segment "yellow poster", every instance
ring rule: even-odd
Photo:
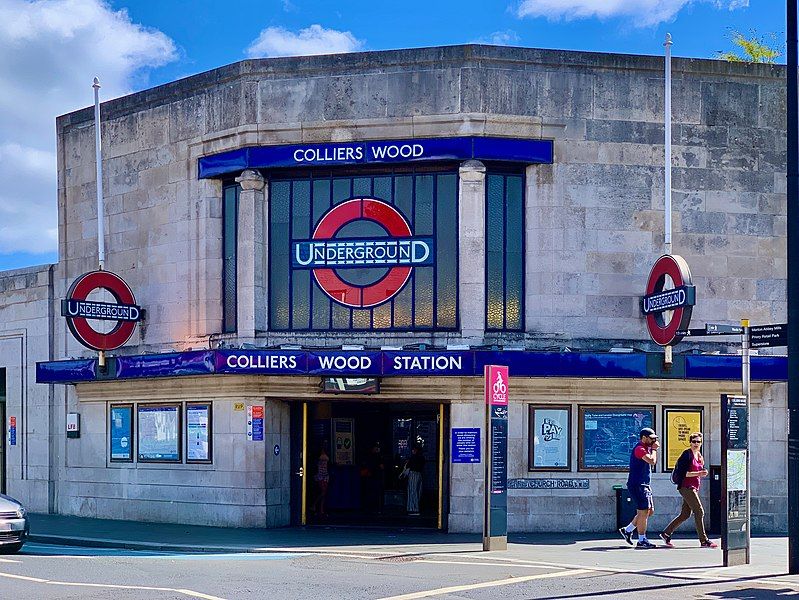
[[[690,434],[696,432],[702,432],[702,412],[699,410],[667,410],[666,413],[667,469],[673,469],[679,457],[685,449],[690,448]]]

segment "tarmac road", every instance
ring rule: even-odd
[[[799,595],[799,577],[784,575],[777,555],[785,551],[785,538],[754,539],[753,565],[728,569],[719,566],[722,552],[697,548],[692,540],[677,540],[677,548],[637,551],[611,539],[570,541],[559,544],[526,543],[523,537],[507,551],[484,553],[475,544],[367,546],[332,546],[261,553],[243,552],[209,553],[165,552],[65,546],[29,543],[19,555],[0,555],[0,599],[173,599],[326,599],[412,600],[418,598],[493,600],[592,598],[641,598],[643,594],[660,598],[785,598]]]

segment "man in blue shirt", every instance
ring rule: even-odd
[[[634,530],[638,529],[639,539],[635,549],[648,549],[657,547],[646,538],[646,531],[649,516],[654,513],[654,507],[650,485],[651,467],[657,463],[657,450],[660,446],[658,437],[653,429],[647,427],[640,430],[638,443],[631,453],[627,486],[632,500],[636,505],[637,510],[636,515],[626,527],[620,528],[619,532],[628,544],[632,545],[632,534]]]

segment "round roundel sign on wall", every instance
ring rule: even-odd
[[[112,272],[99,270],[83,274],[74,281],[69,290],[66,299],[62,301],[61,311],[73,336],[83,345],[93,350],[104,351],[116,349],[125,344],[134,332],[136,323],[142,319],[144,311],[136,303],[133,293],[122,278]],[[89,295],[96,290],[107,290],[117,302],[97,302],[88,300]],[[115,325],[107,332],[98,331],[91,325],[90,320],[116,321]]]
[[[690,323],[692,308],[695,303],[695,288],[692,284],[690,270],[686,261],[678,255],[663,255],[655,263],[648,278],[646,294],[642,299],[642,311],[646,318],[648,330],[653,341],[663,346],[673,345],[681,341]]]
[[[320,289],[334,301],[350,308],[370,308],[386,302],[399,293],[408,281],[415,267],[432,265],[434,256],[432,237],[414,236],[408,221],[396,207],[379,199],[365,197],[349,199],[330,208],[319,220],[309,240],[295,241],[292,245],[292,268],[297,269],[310,269]]]

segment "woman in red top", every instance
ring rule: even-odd
[[[678,473],[683,473],[682,478],[678,485],[678,490],[683,499],[682,508],[680,514],[672,520],[660,536],[668,546],[672,548],[671,538],[674,531],[693,513],[700,546],[708,548],[717,548],[717,544],[709,540],[704,527],[704,512],[698,492],[701,484],[701,478],[707,476],[708,472],[704,465],[704,460],[700,451],[702,443],[702,433],[691,433],[690,438],[690,448],[686,449],[678,460],[674,470]]]

